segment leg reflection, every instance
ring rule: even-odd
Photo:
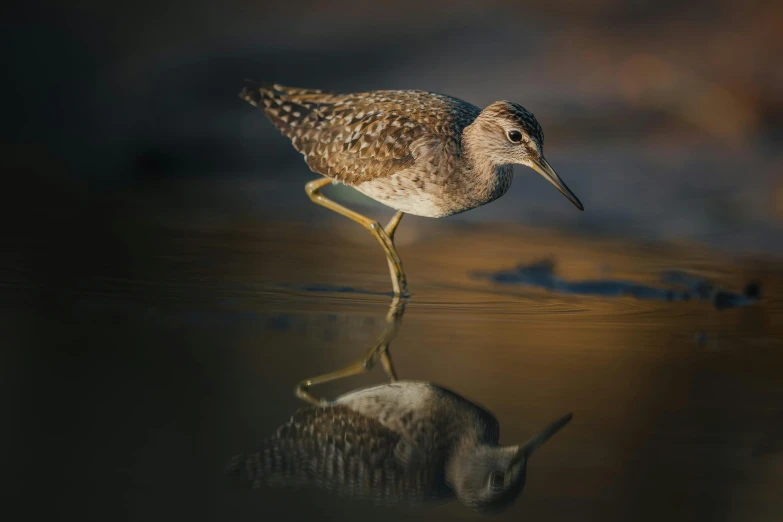
[[[318,405],[326,405],[330,402],[323,398],[318,399],[309,392],[312,386],[367,372],[375,366],[379,360],[391,382],[395,382],[397,377],[389,351],[389,345],[396,335],[408,300],[395,295],[386,317],[386,326],[373,346],[362,359],[342,369],[307,379],[298,383],[295,389],[295,396],[311,404]]]

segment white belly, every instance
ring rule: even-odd
[[[397,210],[414,215],[435,218],[444,217],[454,213],[449,201],[444,201],[442,189],[433,183],[419,181],[417,182],[402,176],[394,176],[389,179],[379,179],[370,181],[354,186],[355,189],[378,202]]]
[[[410,410],[427,411],[430,404],[436,400],[436,393],[434,388],[430,383],[414,381],[399,381],[395,383],[376,386],[347,393],[335,399],[333,403],[347,406],[355,411],[374,418],[379,418],[384,410]]]
[[[427,171],[415,169],[404,170],[393,175],[365,182],[354,186],[358,191],[387,206],[414,215],[435,218],[450,216],[475,208],[490,202],[503,195],[511,185],[513,171],[511,165],[503,165],[483,177],[471,172],[454,171],[451,175],[435,170]]]

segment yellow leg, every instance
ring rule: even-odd
[[[404,214],[402,211],[397,211],[391,219],[384,229],[386,233],[389,237],[393,247],[394,245],[394,234]],[[391,273],[395,273],[395,268],[393,263],[391,259],[387,257],[388,265]]]
[[[323,178],[306,183],[305,190],[312,201],[357,222],[369,230],[382,246],[387,257],[391,276],[394,294],[398,296],[407,296],[407,286],[406,277],[399,257],[390,235],[379,223],[330,200],[321,194],[320,189],[333,182],[330,178]],[[389,224],[392,236],[402,216],[402,212],[398,212]]]
[[[387,225],[384,230],[393,242],[395,231],[401,220],[404,215],[403,211],[397,211],[391,219]]]
[[[398,379],[397,374],[392,361],[391,356],[388,351],[388,346],[389,345],[385,346],[380,355],[380,360],[383,368],[389,378],[390,382],[396,382]]]
[[[399,297],[395,297],[392,302],[386,317],[386,323],[393,328],[395,337],[405,310],[406,301],[401,300]],[[398,380],[397,374],[392,361],[391,356],[388,350],[391,339],[388,339],[380,354],[380,358],[383,368],[392,383]],[[402,212],[397,212],[399,216],[391,230],[392,234],[402,216]]]
[[[396,296],[393,300],[386,318],[387,325],[372,348],[366,354],[362,359],[342,369],[301,381],[295,388],[295,395],[306,402],[316,405],[328,405],[329,401],[325,399],[318,399],[308,391],[312,386],[336,380],[370,371],[375,365],[380,360],[391,382],[397,381],[397,377],[389,351],[389,345],[397,333],[405,308],[406,303]]]

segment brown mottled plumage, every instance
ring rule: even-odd
[[[356,390],[339,397],[330,405],[302,409],[252,452],[236,456],[232,462],[233,474],[257,487],[263,484],[301,486],[309,484],[350,496],[367,497],[384,504],[403,502],[413,504],[457,496],[464,504],[481,511],[498,510],[508,506],[524,488],[527,458],[571,419],[570,413],[524,445],[498,446],[499,424],[490,413],[453,392],[427,382],[399,381],[394,383]]]
[[[473,122],[480,112],[477,107],[451,97],[418,91],[380,91],[342,95],[313,90],[297,89],[276,85],[258,89],[246,88],[241,95],[250,103],[261,108],[280,131],[291,140],[296,150],[303,154],[308,165],[313,171],[350,185],[356,185],[379,178],[388,177],[412,166],[416,161],[415,144],[418,140],[431,141],[437,140],[453,153],[461,150],[460,138],[463,128]]]
[[[402,502],[415,503],[450,495],[441,478],[436,476],[438,466],[422,465],[411,468],[402,464],[395,455],[403,439],[402,435],[385,427],[376,419],[362,415],[344,406],[336,405],[329,407],[313,407],[301,409],[272,436],[264,440],[254,452],[236,457],[232,465],[235,473],[258,488],[261,484],[296,486],[312,485],[348,496],[373,499],[384,504],[392,504]]]
[[[533,114],[517,103],[506,101],[495,102],[482,110],[472,104],[446,95],[414,90],[387,90],[348,94],[339,94],[267,84],[257,87],[245,87],[240,96],[260,108],[303,156],[311,170],[337,182],[341,182],[398,211],[397,216],[384,235],[372,221],[326,199],[320,192],[323,182],[311,182],[306,189],[312,200],[361,223],[372,232],[383,246],[389,260],[395,293],[405,293],[404,273],[393,245],[393,232],[403,213],[436,218],[457,214],[491,202],[507,192],[513,179],[513,163],[527,165],[541,174],[581,210],[582,205],[550,167],[543,155],[544,138],[542,129]]]

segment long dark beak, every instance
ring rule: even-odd
[[[549,426],[529,441],[519,447],[517,454],[519,458],[527,458],[536,450],[546,442],[568,423],[572,418],[572,413],[569,413]]]
[[[551,167],[543,156],[532,161],[531,167],[535,170],[554,186],[580,210],[583,211],[584,207],[576,196],[566,185]]]

